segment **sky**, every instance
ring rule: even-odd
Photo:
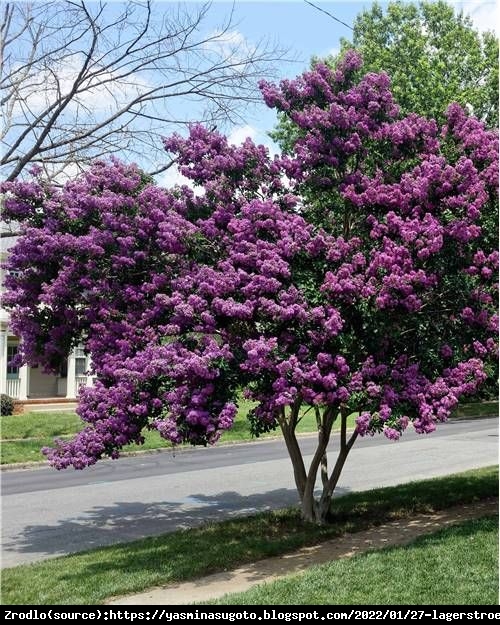
[[[312,57],[323,57],[339,52],[341,38],[350,39],[356,16],[363,10],[372,7],[372,0],[312,0],[322,11],[303,0],[212,0],[210,8],[195,32],[196,39],[217,38],[197,48],[196,54],[176,57],[181,66],[186,63],[191,71],[191,62],[203,70],[208,62],[220,53],[226,57],[232,47],[240,46],[243,51],[258,48],[259,42],[267,41],[287,50],[286,60],[276,62],[274,69],[277,78],[293,78],[308,68]],[[57,73],[61,92],[69,92],[81,68],[83,40],[78,39],[68,55],[48,68],[42,67],[33,79],[29,76],[16,90],[17,100],[8,118],[11,122],[5,140],[7,145],[18,137],[18,129],[25,120],[36,120],[39,114],[50,105],[58,91],[52,73]],[[80,117],[98,123],[142,92],[147,92],[164,80],[153,67],[130,80],[117,80],[113,70],[106,70],[110,80],[104,85],[90,82],[84,91],[68,105],[61,121],[61,136],[74,125],[74,119]],[[256,142],[265,144],[274,153],[275,147],[267,134],[276,124],[276,114],[262,103],[254,106],[247,105],[241,120],[234,125],[219,123],[219,130],[228,134],[231,142],[239,144],[248,136]],[[470,15],[479,31],[499,26],[499,0],[448,0],[456,9]],[[200,108],[205,108],[206,100],[196,102],[185,94],[161,102],[173,119],[188,121],[202,118]],[[153,17],[159,21],[178,6],[194,16],[203,3],[195,1],[153,0]],[[158,167],[163,165],[165,156],[158,136],[159,151],[155,152],[153,147],[117,154],[127,160],[136,160],[141,167],[151,170],[146,162],[148,158]],[[68,14],[54,9],[50,16],[50,25],[56,34],[48,40],[57,48],[60,42],[53,39],[67,27]],[[121,0],[107,0],[106,16],[111,22],[121,14],[125,3]],[[170,168],[157,182],[168,186],[177,182],[184,182],[175,168]],[[30,52],[29,40],[25,44],[21,37],[11,58],[18,62]],[[180,128],[160,122],[154,130],[163,137]],[[74,177],[78,168],[73,162],[62,164],[64,177]],[[134,23],[123,31],[124,38],[135,36],[132,29],[140,27]],[[21,153],[33,138],[29,133],[17,151]],[[94,13],[100,9],[96,0],[85,0]],[[34,2],[34,7],[57,7],[62,5]],[[224,35],[219,36],[230,15],[231,23]],[[143,117],[140,129],[151,136]],[[52,143],[58,144],[59,135],[49,136]],[[180,82],[174,69],[173,84]],[[378,0],[383,8],[388,1]]]
[[[314,56],[324,56],[338,52],[342,36],[350,40],[351,29],[331,18],[302,0],[268,0],[236,1],[233,9],[233,3],[225,0],[215,0],[212,5],[210,16],[215,28],[222,22],[229,11],[234,10],[234,36],[243,38],[250,45],[267,38],[290,50],[291,55],[296,58],[295,62],[282,63],[277,72],[283,78],[296,76],[308,67],[310,59]],[[267,134],[275,124],[275,114],[263,105],[248,109],[244,124],[232,128],[229,137],[233,143],[240,143],[249,135],[256,143],[263,143],[273,151],[273,144]],[[499,3],[492,0],[448,0],[455,8],[457,12],[462,11],[471,17],[475,26],[482,31],[495,28],[498,36],[499,28]],[[372,6],[373,1],[345,0],[311,0],[318,6],[348,25],[352,25],[358,13]],[[178,174],[177,170],[171,169],[162,177],[161,183],[171,184],[177,182],[186,182]],[[377,0],[382,7],[388,5],[386,1]],[[184,4],[197,4],[188,2]]]

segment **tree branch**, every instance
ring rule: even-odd
[[[264,42],[252,47],[238,42],[234,45],[224,43],[224,37],[230,35],[233,22],[232,12],[220,31],[206,36],[199,35],[210,8],[208,3],[194,11],[153,8],[150,0],[143,3],[128,2],[118,15],[104,4],[88,5],[82,0],[64,0],[27,9],[18,3],[8,4],[2,15],[2,67],[0,83],[4,119],[3,138],[5,149],[0,162],[7,180],[13,180],[22,174],[29,162],[58,163],[72,156],[81,167],[97,155],[134,152],[156,164],[164,152],[160,138],[169,132],[168,126],[188,123],[174,109],[189,113],[190,120],[239,119],[239,111],[249,103],[260,100],[255,79],[273,75],[277,60],[286,59],[286,52]],[[186,101],[191,101],[192,110],[186,107]]]

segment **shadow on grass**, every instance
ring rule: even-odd
[[[294,503],[296,495],[293,490],[281,489],[246,497],[230,492],[220,493],[216,496],[192,495],[181,502],[129,503],[90,509],[85,515],[65,521],[57,526],[33,525],[17,536],[10,548],[26,553],[60,553],[59,541],[61,532],[71,537],[73,550],[131,539],[176,527],[205,524],[204,526],[123,543],[3,571],[3,601],[18,604],[90,604],[101,602],[108,597],[138,592],[151,587],[199,577],[206,574],[231,569],[248,562],[293,551],[305,545],[314,545],[349,531],[357,531],[391,519],[408,517],[417,512],[439,510],[455,504],[472,504],[480,500],[495,497],[498,492],[498,471],[495,466],[461,474],[360,493],[348,493],[334,501],[333,524],[319,527],[301,520],[297,509],[261,513],[219,522],[221,518],[263,509],[270,505],[285,506]]]

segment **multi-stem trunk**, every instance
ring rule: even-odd
[[[318,407],[315,411],[318,431],[318,444],[307,472],[302,455],[296,436],[296,428],[299,418],[300,403],[296,402],[291,408],[288,416],[283,411],[280,417],[280,424],[291,460],[294,472],[295,481],[300,499],[302,514],[306,520],[322,524],[326,522],[330,508],[333,493],[350,450],[355,442],[357,435],[355,430],[348,438],[347,427],[348,410],[344,407],[328,406],[321,413]],[[328,474],[327,449],[331,436],[332,427],[338,416],[340,416],[340,446],[335,464],[330,475]],[[321,468],[322,491],[319,498],[315,497],[316,479]]]

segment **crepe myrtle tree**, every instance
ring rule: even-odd
[[[415,115],[400,118],[386,74],[368,74],[358,81],[352,79],[362,63],[356,53],[348,53],[336,71],[321,64],[294,80],[260,85],[266,103],[289,116],[300,129],[292,153],[271,159],[266,149],[247,140],[240,146],[230,145],[226,137],[195,124],[185,138],[175,134],[164,143],[194,187],[159,188],[133,165],[97,162],[90,170],[58,190],[38,179],[4,184],[6,216],[21,223],[24,231],[9,256],[6,300],[12,312],[13,330],[22,337],[21,360],[53,371],[75,343],[83,341],[92,358],[96,385],[82,390],[77,411],[87,426],[72,440],[43,451],[55,468],[83,468],[106,456],[117,458],[123,445],[143,442],[143,430],[154,429],[172,443],[211,444],[234,422],[240,391],[258,404],[248,416],[255,435],[280,427],[291,459],[304,518],[318,522],[327,521],[332,495],[349,452],[358,437],[380,433],[396,441],[410,424],[422,435],[434,431],[437,422],[445,421],[462,395],[473,395],[487,376],[497,323],[494,305],[497,253],[482,236],[482,220],[490,215],[497,201],[497,136],[455,104],[450,106],[445,127]],[[295,429],[305,408],[315,413],[319,438],[310,466],[305,466]],[[333,466],[327,464],[327,450],[335,422],[341,422]],[[347,417],[357,414],[354,432],[347,429]],[[315,489],[318,476],[322,485],[318,496]]]

